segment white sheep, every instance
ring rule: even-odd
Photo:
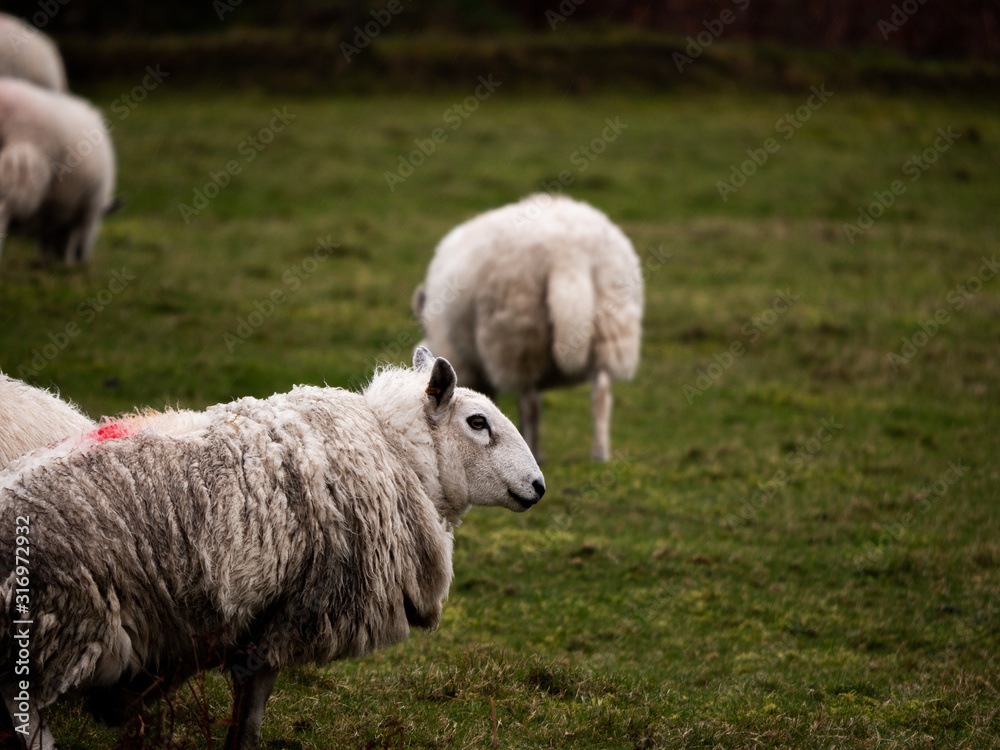
[[[76,407],[48,391],[33,387],[21,381],[0,373],[0,470],[15,459],[34,449],[93,428],[95,424]]]
[[[539,194],[477,216],[450,231],[438,245],[423,284],[414,293],[413,309],[424,330],[426,345],[447,357],[464,383],[491,395],[496,391],[518,393],[520,430],[535,456],[539,458],[540,390],[591,381],[594,424],[593,458],[605,462],[610,456],[611,380],[632,378],[638,365],[643,307],[643,282],[639,261],[628,238],[601,212],[587,204],[562,197]]]
[[[452,576],[452,529],[471,505],[496,505],[523,512],[537,502],[545,490],[543,477],[519,433],[487,397],[457,385],[452,365],[422,348],[415,353],[413,369],[391,368],[378,372],[362,394],[304,385],[264,400],[245,398],[201,411],[127,417],[33,454],[15,470],[0,473],[0,687],[13,727],[28,737],[27,747],[50,750],[54,742],[40,712],[68,691],[84,693],[98,714],[115,714],[162,678],[166,690],[200,668],[222,666],[233,675],[234,707],[225,747],[240,750],[257,747],[264,707],[281,668],[356,656],[407,639],[410,626],[436,629]],[[22,652],[15,621],[30,619],[30,647]],[[22,692],[15,667],[22,653],[30,670],[30,684]],[[15,553],[21,543],[30,550],[30,568],[18,574]]]
[[[56,45],[50,38],[34,27],[15,17],[4,13],[0,13],[0,75],[27,80],[39,86],[57,91],[63,92],[67,90],[67,79],[63,62]]]
[[[87,259],[97,238],[104,214],[112,208],[112,193],[115,183],[115,162],[113,146],[101,115],[85,101],[74,96],[43,89],[27,82],[11,78],[0,78],[0,253],[7,231],[37,237],[43,256],[61,259],[69,263]]]

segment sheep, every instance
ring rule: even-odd
[[[96,714],[129,718],[142,707],[132,703],[154,684],[173,687],[200,668],[222,666],[234,679],[233,719],[224,746],[232,750],[257,748],[265,704],[281,668],[358,656],[406,639],[411,626],[432,630],[438,626],[451,580],[452,529],[472,504],[526,511],[544,495],[545,479],[513,424],[484,396],[458,385],[452,365],[422,348],[415,352],[412,368],[388,367],[378,372],[362,393],[303,385],[266,399],[244,398],[199,412],[183,411],[125,417],[31,455],[15,472],[0,472],[0,570],[0,690],[8,710],[7,724],[28,737],[27,747],[49,750],[54,743],[41,711],[69,691],[84,693]],[[15,577],[15,538],[30,546],[29,581]],[[21,652],[13,622],[30,618],[30,649]],[[15,683],[18,654],[28,657],[31,685]],[[26,601],[28,614],[15,610]]]
[[[76,407],[48,391],[33,387],[0,372],[0,470],[15,459],[35,449],[69,436],[87,431],[95,426],[94,422]]]
[[[0,75],[27,80],[41,87],[61,92],[67,91],[67,78],[63,62],[56,45],[49,37],[20,19],[4,13],[0,13]]]
[[[115,185],[115,158],[110,136],[100,114],[85,101],[71,95],[50,91],[13,78],[0,78],[0,254],[7,230],[39,238],[42,256],[64,260],[68,264],[88,259],[99,232],[103,215],[113,207],[111,195]]]
[[[631,380],[639,362],[644,288],[640,265],[629,239],[598,209],[563,196],[538,194],[480,215],[452,229],[438,244],[424,281],[414,292],[413,310],[425,333],[423,343],[451,361],[463,383],[491,395],[498,391],[518,393],[519,426],[536,460],[541,460],[539,445],[540,390],[592,381],[592,407],[594,422],[593,459],[606,462],[610,457],[611,380]]]

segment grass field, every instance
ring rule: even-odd
[[[363,659],[283,674],[263,724],[266,748],[995,748],[1000,713],[1000,368],[1000,111],[995,100],[879,97],[836,89],[835,81],[789,93],[551,96],[485,88],[470,75],[468,89],[450,95],[305,98],[172,90],[169,77],[132,109],[110,107],[131,86],[90,93],[112,118],[126,208],[108,219],[91,263],[85,269],[39,266],[31,243],[12,238],[0,265],[0,370],[61,391],[96,417],[142,406],[195,408],[245,395],[266,396],[301,382],[359,387],[379,361],[406,362],[419,335],[408,305],[438,239],[457,222],[538,189],[561,190],[604,209],[631,237],[645,264],[647,299],[642,365],[634,383],[616,385],[612,463],[591,464],[587,390],[547,393],[542,417],[548,494],[530,514],[474,509],[456,533],[455,578],[441,630]],[[180,746],[202,748],[222,742],[228,697],[223,678],[211,676],[179,694],[166,721]],[[115,737],[70,702],[53,713],[63,749],[104,748]]]

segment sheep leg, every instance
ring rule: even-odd
[[[518,402],[520,430],[521,434],[536,460],[539,464],[542,460],[539,446],[539,428],[541,405],[540,393],[536,388],[532,387],[520,393]]]
[[[14,715],[24,715],[19,709],[23,704],[16,700],[16,692],[13,687],[4,685],[3,698],[10,722],[9,726],[14,729],[15,737],[19,737],[27,750],[55,750],[54,739],[47,723],[41,713],[36,707],[33,701],[28,701],[27,724],[16,725],[17,720]],[[2,727],[6,728],[8,724],[5,720]]]
[[[224,750],[258,750],[262,723],[266,703],[272,691],[278,675],[278,671],[265,664],[243,680],[233,677],[234,700],[232,722],[227,733]]]
[[[612,407],[611,378],[605,370],[599,370],[596,375],[593,384],[591,398],[594,423],[594,441],[592,457],[596,461],[607,462],[610,457],[610,423]]]
[[[13,720],[7,709],[6,700],[0,711],[0,748],[20,748],[21,743],[15,731]]]
[[[64,259],[67,264],[72,264],[76,262],[83,262],[89,260],[93,248],[99,235],[101,227],[101,214],[96,211],[82,223],[70,231],[64,253]]]
[[[47,260],[64,261],[71,262],[72,255],[69,249],[70,237],[69,230],[64,227],[58,227],[42,235],[40,243],[41,256]]]

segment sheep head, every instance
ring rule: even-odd
[[[501,506],[517,512],[528,511],[545,493],[544,478],[530,450],[514,425],[488,397],[466,388],[458,387],[455,371],[447,359],[434,357],[425,347],[418,347],[414,355],[414,369],[428,375],[424,410],[432,426],[442,489],[450,505],[467,508],[472,505]]]

